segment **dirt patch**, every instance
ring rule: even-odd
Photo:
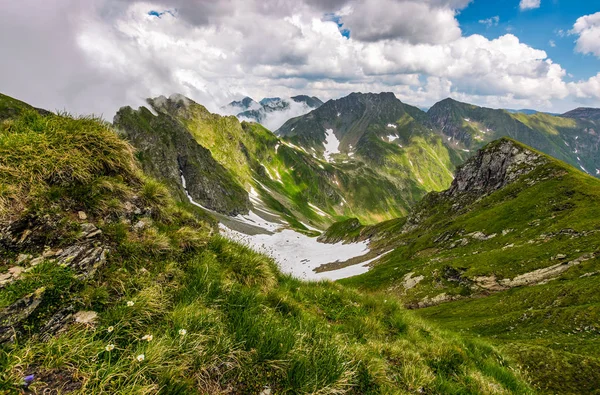
[[[73,373],[66,370],[56,369],[52,369],[32,368],[29,374],[33,374],[35,378],[29,388],[29,392],[25,393],[44,395],[56,395],[70,393],[79,390],[82,386],[82,382],[78,380],[74,377]]]

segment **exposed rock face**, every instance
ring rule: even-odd
[[[521,176],[530,172],[547,161],[539,154],[527,149],[511,140],[502,139],[497,142],[489,145],[483,149],[457,169],[455,178],[448,190],[442,193],[448,197],[455,197],[466,193],[484,196],[506,186]]]
[[[451,202],[453,211],[458,211],[466,209],[470,203],[490,194],[508,185],[542,165],[549,162],[547,158],[510,139],[504,138],[489,144],[480,150],[457,169],[454,179],[449,189],[440,193],[434,192],[430,193],[418,204],[410,215],[404,227],[403,232],[411,231],[432,214],[432,209],[446,202]],[[486,235],[480,232],[468,235],[475,240],[486,240],[497,235]],[[458,241],[460,245],[465,245],[469,242],[466,238]],[[458,246],[456,242],[452,248]]]
[[[15,328],[32,314],[42,302],[45,289],[40,287],[38,290],[18,300],[11,305],[0,311],[0,344],[13,340],[15,333]]]
[[[250,207],[249,195],[224,167],[215,160],[209,150],[200,145],[178,120],[168,114],[170,113],[185,114],[186,99],[174,97],[169,99],[162,97],[150,101],[155,107],[161,109],[157,117],[144,107],[136,111],[129,107],[121,108],[113,120],[115,125],[138,151],[138,156],[145,172],[165,182],[171,190],[177,193],[180,200],[186,201],[185,188],[182,181],[182,175],[186,182],[187,190],[195,201],[212,210],[229,215],[247,214]]]

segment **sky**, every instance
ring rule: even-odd
[[[181,93],[215,111],[230,101],[247,96],[255,98],[309,94],[328,101],[355,92],[394,92],[401,101],[425,108],[446,97],[493,108],[529,108],[560,113],[581,106],[600,107],[600,0],[174,0],[152,1],[116,0],[18,0],[0,0],[0,46],[3,55],[0,64],[0,92],[46,109],[100,115],[110,121],[119,107],[144,105],[144,98]]]

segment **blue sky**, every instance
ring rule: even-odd
[[[457,18],[465,35],[480,34],[491,40],[507,33],[515,34],[523,42],[535,48],[545,50],[550,58],[555,62],[560,64],[574,77],[566,76],[565,81],[587,79],[597,74],[600,69],[600,59],[592,55],[586,55],[574,52],[576,36],[568,34],[577,18],[600,11],[600,0],[542,0],[538,9],[520,10],[518,1],[512,0],[475,0],[458,14]],[[495,16],[499,16],[499,22],[490,26],[478,22]],[[550,40],[554,43],[556,47],[551,47]]]

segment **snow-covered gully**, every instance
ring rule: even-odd
[[[283,221],[274,222],[278,215],[269,212],[264,208],[255,207],[255,211],[250,211],[248,215],[239,215],[235,217],[226,217],[207,208],[194,201],[187,191],[185,179],[182,174],[182,183],[189,201],[193,204],[214,214],[221,222],[219,226],[222,235],[230,239],[247,245],[257,251],[271,256],[277,263],[283,272],[305,280],[336,280],[362,274],[369,270],[369,264],[383,256],[385,253],[357,264],[330,271],[321,272],[317,273],[313,270],[322,265],[338,261],[343,262],[356,257],[360,257],[369,253],[368,242],[327,244],[318,242],[316,237],[311,237],[288,228]],[[259,202],[256,196],[252,196],[252,200],[255,205]]]

